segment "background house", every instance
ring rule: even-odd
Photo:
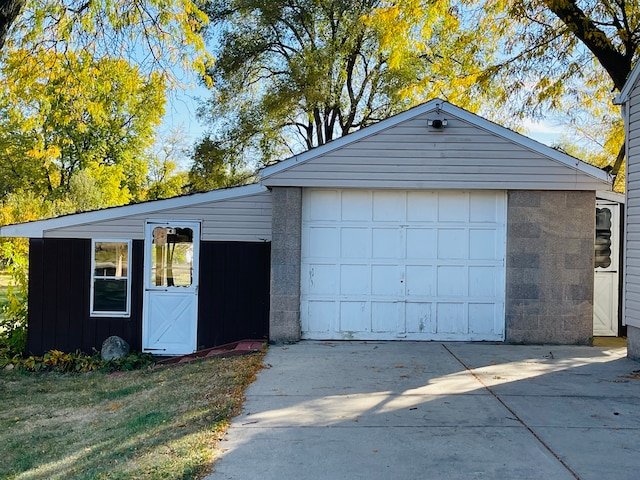
[[[622,112],[625,124],[626,160],[626,202],[624,256],[624,296],[623,313],[624,321],[627,327],[627,346],[628,356],[635,359],[640,359],[640,87],[639,83],[640,75],[640,66],[636,65],[619,96],[614,101],[622,106]]]
[[[587,343],[593,333],[595,191],[610,189],[609,179],[601,170],[443,101],[437,99],[261,171],[257,185],[1,228],[0,235],[32,238],[30,349],[60,348],[57,338],[73,338],[80,322],[97,345],[106,334],[122,332],[148,352],[174,354],[237,339],[223,332],[252,337],[267,333],[272,342],[323,339],[489,340],[519,343]],[[107,332],[91,301],[97,287],[106,305],[126,306],[118,295],[121,277],[98,274],[108,258],[97,258],[96,245],[111,239],[132,244],[127,278],[131,285],[131,309],[106,321],[116,327]],[[240,248],[236,256],[210,252],[222,248]],[[269,302],[252,313],[247,307],[267,297]],[[113,245],[106,245],[118,272],[118,256]],[[51,307],[62,297],[65,308]],[[234,321],[213,321],[229,314]],[[45,286],[54,284],[59,291],[50,293]],[[71,272],[63,265],[78,263]]]

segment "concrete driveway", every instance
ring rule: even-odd
[[[640,471],[640,377],[633,378],[640,364],[626,358],[626,348],[558,346],[523,346],[477,343],[373,342],[303,342],[289,346],[271,346],[265,360],[267,366],[248,390],[243,414],[235,418],[222,446],[224,451],[209,479],[454,479],[637,479]]]

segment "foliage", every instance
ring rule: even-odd
[[[140,187],[145,171],[144,151],[151,143],[164,108],[164,84],[159,75],[145,77],[123,60],[105,59],[95,62],[84,52],[76,53],[68,51],[63,55],[40,50],[33,52],[21,50],[8,52],[0,83],[6,92],[0,102],[0,188],[7,193],[25,190],[56,200],[72,194],[70,200],[84,208],[122,204],[141,196]],[[90,198],[94,191],[97,198]],[[79,173],[82,177],[73,181]]]
[[[184,170],[179,170],[179,163],[188,155],[187,148],[183,140],[184,136],[182,131],[179,129],[170,133],[163,141],[162,145],[150,154],[148,162],[148,171],[147,200],[153,200],[173,197],[184,193],[187,181],[187,174]]]
[[[152,355],[144,353],[134,352],[121,359],[103,360],[99,352],[89,355],[78,351],[71,353],[67,353],[57,350],[47,351],[43,356],[31,356],[23,358],[17,356],[3,355],[0,350],[0,367],[10,364],[30,372],[53,371],[64,373],[84,373],[99,370],[105,372],[128,371],[146,368],[154,365],[154,359]]]
[[[28,283],[28,259],[24,249],[24,243],[6,242],[0,245],[1,257],[7,260],[7,271],[11,277],[12,281],[7,290],[8,303],[2,307],[2,316],[0,316],[0,356],[9,357],[20,355],[26,350],[27,338]]]
[[[588,158],[608,156],[607,164],[613,163],[623,142],[622,125],[618,108],[611,105],[614,90],[620,91],[640,53],[640,4],[635,0],[621,0],[613,2],[606,0],[502,0],[489,3],[493,6],[479,20],[482,29],[492,28],[504,52],[501,59],[485,69],[482,79],[491,78],[494,85],[503,87],[495,89],[498,101],[507,115],[513,115],[543,118],[550,112],[564,113],[564,126],[588,144]],[[584,128],[584,118],[594,119],[593,125],[609,125],[611,129]]]
[[[6,45],[12,49],[16,48],[31,52],[43,49],[51,55],[71,51],[82,51],[95,61],[106,58],[122,58],[138,65],[147,73],[160,70],[166,77],[175,78],[174,69],[176,64],[187,70],[194,70],[203,74],[205,66],[212,60],[204,45],[203,30],[208,22],[206,15],[200,10],[198,1],[186,0],[26,0],[26,4],[14,23]],[[41,71],[47,68],[46,64],[41,67]]]
[[[214,140],[210,137],[205,137],[195,147],[192,156],[192,165],[188,173],[188,187],[191,192],[202,192],[220,188],[224,188],[251,183],[253,176],[245,166],[242,155],[232,148],[225,148],[222,143]]]
[[[337,137],[380,121],[434,95],[462,102],[473,111],[481,102],[481,92],[476,89],[475,77],[459,72],[478,71],[476,65],[492,53],[491,43],[480,36],[473,40],[472,49],[458,49],[461,41],[471,42],[471,36],[457,35],[460,23],[450,0],[391,2],[380,0],[278,0],[267,2],[252,0],[214,0],[204,6],[213,24],[219,31],[215,65],[208,72],[214,80],[213,96],[202,114],[212,125],[214,134],[202,141],[202,147],[216,153],[207,157],[224,164],[228,155],[241,154],[246,161],[257,160],[262,164],[321,145]]]

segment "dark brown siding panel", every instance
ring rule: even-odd
[[[44,275],[43,271],[44,239],[30,239],[29,246],[29,301],[27,343],[27,352],[33,354],[42,351],[43,319],[43,287]]]
[[[201,248],[198,335],[198,348],[206,348],[248,338],[268,338],[268,332],[270,269],[270,243],[242,242],[202,242]]]
[[[31,239],[30,245],[29,314],[28,350],[31,354],[40,355],[49,350],[56,349],[68,352],[78,350],[89,353],[99,350],[103,341],[111,335],[117,335],[125,339],[135,351],[141,349],[142,288],[143,268],[143,241],[133,241],[132,266],[131,318],[102,318],[90,316],[90,291],[91,241],[83,239]]]
[[[131,316],[127,318],[90,317],[90,289],[91,241],[83,239],[33,239],[30,243],[30,266],[28,352],[38,356],[49,350],[56,349],[68,352],[78,350],[89,353],[100,349],[103,341],[111,335],[118,335],[127,341],[133,350],[141,350],[143,302],[144,249],[142,240],[133,241],[132,261]],[[201,246],[198,346],[205,348],[247,338],[268,338],[270,244],[247,242],[203,242]]]

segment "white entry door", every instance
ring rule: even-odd
[[[619,275],[620,213],[620,208],[619,204],[598,199],[596,205],[595,263],[594,282],[593,334],[593,336],[618,336],[619,311]]]
[[[194,352],[197,347],[198,277],[200,224],[196,222],[147,221],[145,231],[145,285],[143,315],[143,351],[159,355],[180,355]]]
[[[422,191],[305,189],[303,197],[301,288],[301,324],[303,339],[504,340],[506,196],[504,192],[486,191]]]

